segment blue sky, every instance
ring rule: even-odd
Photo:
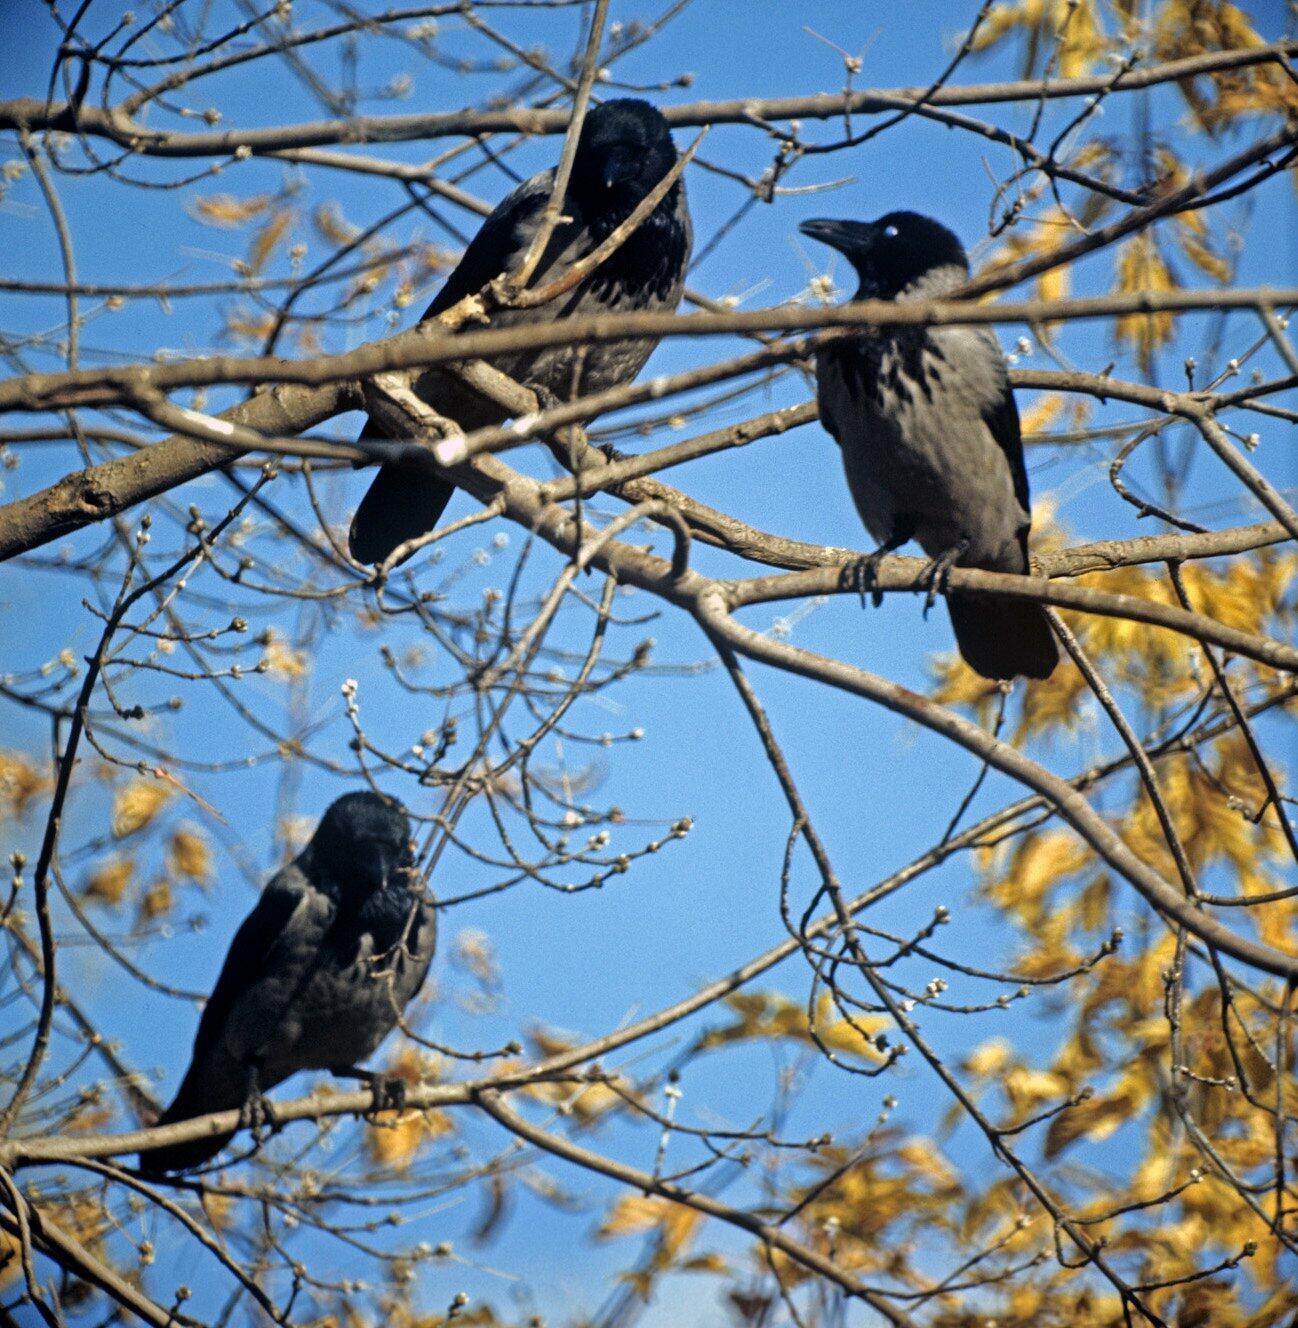
[[[619,688],[605,722],[611,730],[645,729],[645,739],[599,758],[603,781],[592,798],[658,824],[692,816],[693,833],[598,892],[567,896],[527,885],[446,915],[446,941],[467,926],[487,933],[499,957],[506,995],[497,1015],[475,1017],[456,1006],[466,981],[437,965],[448,999],[434,1003],[429,1030],[458,1045],[494,1045],[535,1022],[590,1035],[670,1002],[783,938],[777,898],[788,813],[732,688],[716,669],[684,677],[636,678]],[[662,102],[840,90],[844,63],[829,42],[864,56],[857,86],[924,85],[944,63],[977,5],[698,0],[646,47],[617,66],[618,78],[650,84],[691,72],[693,84],[659,95]],[[853,893],[901,866],[935,839],[976,771],[971,758],[887,714],[756,667],[752,673],[845,883]],[[903,206],[938,214],[972,245],[984,235],[994,181],[1008,172],[1007,150],[915,119],[857,151],[806,160],[786,183],[806,187],[852,177],[834,190],[760,204],[691,277],[701,291],[754,307],[794,297],[826,269],[847,286],[842,262],[797,235],[798,222],[815,215],[869,217]],[[280,163],[250,161],[176,194],[126,190],[97,177],[59,179],[82,281],[222,281],[246,246],[246,233],[207,228],[185,211],[196,195],[276,191],[290,175]],[[829,437],[813,426],[690,466],[668,478],[693,495],[770,531],[827,544],[867,548]],[[924,621],[914,598],[895,596],[865,613],[848,597],[817,607],[797,625],[792,640],[921,688],[931,652],[949,648],[949,628],[940,609]],[[323,723],[320,750],[344,760],[350,735],[337,688],[352,676],[371,732],[399,748],[439,717],[420,712],[378,666],[379,636],[329,628],[320,634],[309,708]],[[501,1243],[480,1256],[531,1281],[546,1312],[597,1303],[629,1247],[581,1245],[590,1218],[546,1222],[526,1203]],[[80,605],[84,587],[63,572],[0,568],[0,605],[8,622],[0,668],[20,672],[94,645],[100,627]],[[111,1033],[170,1090],[178,1077],[193,1025],[193,1009],[127,983],[100,961],[78,959],[79,976]],[[122,310],[97,312],[83,331],[85,363],[209,349],[220,319],[220,302],[132,300]],[[849,1130],[873,1119],[884,1091],[900,1098],[899,1117],[925,1127],[946,1107],[915,1057],[887,1082],[862,1082],[817,1067],[790,1128]],[[1078,538],[1149,533],[1109,491],[1098,452],[1035,449],[1029,457],[1034,490]],[[229,932],[253,896],[229,857],[212,898],[187,897],[182,913],[209,913],[208,931],[146,946],[140,962],[201,989],[215,973]],[[1261,191],[1254,216],[1223,208],[1217,223],[1248,224],[1240,284],[1289,281],[1297,270],[1292,185],[1282,178]],[[370,89],[411,71],[414,85],[396,112],[484,100],[505,82],[491,75],[460,79],[395,44],[366,43],[359,82]],[[259,870],[274,860],[269,824],[279,770],[263,767],[197,780]],[[30,173],[10,185],[0,206],[0,247],[9,276],[48,279],[60,272],[56,242]],[[253,67],[210,85],[227,124],[254,125],[318,118],[321,112],[292,78]],[[52,25],[38,0],[3,0],[8,37],[0,47],[0,96],[44,95],[53,49]],[[769,1098],[775,1074],[756,1056],[733,1056],[688,1078],[686,1102],[725,1115]],[[402,201],[394,183],[321,171],[304,179],[301,207],[336,201],[349,222],[365,227]],[[230,758],[249,751],[247,730],[197,692],[164,732],[180,748]],[[913,930],[940,902],[959,910],[972,888],[968,867],[959,860],[925,878],[870,919],[884,929]],[[522,534],[510,528],[508,548],[492,549],[482,530],[466,532],[446,554],[448,566],[485,551],[461,582],[466,595],[502,585]],[[707,238],[744,198],[734,183],[694,169],[688,179],[697,233]],[[757,175],[770,158],[769,140],[748,128],[720,127],[706,141],[705,156]],[[71,450],[43,446],[3,475],[5,497],[29,493],[69,469]],[[500,26],[520,42],[573,43],[578,12],[531,16],[497,11]],[[1207,465],[1196,466],[1190,500],[1222,526],[1253,517]],[[1098,329],[1072,326],[1060,335],[1060,349],[1078,365],[1133,371]],[[794,378],[697,420],[699,431],[806,398],[806,384]],[[668,614],[649,625],[661,664],[707,660],[706,641]],[[5,331],[35,333],[61,321],[61,301],[0,293]],[[458,1289],[505,1301],[505,1282],[476,1267],[430,1276],[430,1310]],[[725,354],[727,344],[673,340],[660,348],[648,371],[670,373]],[[41,717],[8,705],[0,713],[5,745],[40,751],[48,740]],[[1189,318],[1161,370],[1170,382],[1213,335],[1211,319]],[[1051,767],[1067,773],[1115,745],[1084,725],[1074,745],[1044,754]],[[1003,952],[1009,939],[966,911],[951,942],[970,952]],[[74,799],[68,832],[72,843],[101,833],[106,802],[90,791]],[[311,770],[303,776],[296,809],[312,816],[347,785]],[[217,515],[228,505],[228,489],[211,476],[177,496]],[[959,82],[1014,76],[1010,51],[964,65]],[[1029,1041],[1041,1027],[1025,1009],[977,1030]],[[1163,92],[1150,99],[1155,127],[1176,140],[1183,103]],[[359,498],[367,478],[348,474],[326,487],[339,520]],[[384,334],[379,311],[330,338],[333,350]],[[418,214],[394,225],[392,239],[452,242]],[[472,866],[450,857],[437,892],[452,895],[481,878]],[[970,1033],[961,1020],[930,1021],[936,1043],[956,1056]],[[548,139],[510,158],[521,173],[552,162],[557,143]],[[258,679],[242,693],[275,714],[283,706],[283,687]],[[488,167],[464,185],[494,202],[510,183]],[[769,980],[803,998],[809,974],[793,960]],[[397,144],[369,150],[393,159],[423,161],[441,145]],[[1280,32],[1283,4],[1246,6],[1265,36]],[[300,487],[281,479],[272,494],[289,511],[310,520]],[[710,1295],[689,1287],[697,1325],[724,1322]],[[6,826],[4,848],[34,849],[40,824]],[[989,778],[974,811],[988,811],[1014,793],[1005,780]],[[1109,257],[1082,266],[1079,286],[1106,290]],[[962,1133],[954,1145],[963,1164],[986,1166],[981,1143]],[[605,1192],[595,1181],[555,1166],[562,1183],[589,1195]],[[446,19],[447,50],[486,51]],[[979,111],[1009,129],[1024,129],[1028,111]],[[1104,123],[1105,134],[1126,135],[1132,114],[1124,103]],[[1197,141],[1193,150],[1214,161],[1243,143]],[[700,565],[741,576],[734,560],[695,550]],[[638,1145],[610,1135],[643,1165],[654,1141],[641,1131]],[[499,1132],[466,1119],[466,1137],[500,1145]],[[433,1223],[452,1238],[473,1219],[455,1212]],[[398,622],[381,639],[396,649],[415,638]],[[144,163],[149,179],[176,178],[175,163]],[[24,368],[58,368],[52,354],[30,351]],[[614,0],[614,20],[645,16],[637,6]],[[745,621],[766,628],[782,610],[757,609]],[[103,532],[85,531],[67,543],[82,554]],[[679,1322],[671,1300],[646,1322]],[[649,611],[643,595],[618,602],[625,613]],[[1063,125],[1066,110],[1048,108],[1046,127]],[[154,700],[177,687],[142,683]],[[447,210],[457,227],[471,229],[473,217]],[[1250,340],[1228,326],[1223,347]],[[91,6],[89,28],[115,7]],[[1131,418],[1113,407],[1095,422]],[[472,510],[461,494],[450,515]],[[1008,348],[1021,330],[1001,330]]]

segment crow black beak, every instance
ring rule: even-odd
[[[601,174],[602,182],[606,190],[611,191],[619,189],[635,179],[639,169],[639,162],[634,154],[628,150],[619,148],[609,154],[603,164]]]
[[[858,253],[869,247],[873,238],[873,226],[868,223],[830,219],[811,219],[800,224],[799,230],[803,234],[849,256],[854,252]]]

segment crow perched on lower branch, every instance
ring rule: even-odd
[[[591,109],[583,124],[559,221],[537,267],[533,287],[555,283],[620,225],[676,164],[677,154],[664,118],[654,107],[638,99],[616,99]],[[678,179],[650,214],[610,257],[569,291],[536,308],[502,309],[492,316],[493,328],[547,323],[572,316],[675,309],[681,300],[693,238],[683,182]],[[349,541],[351,554],[360,562],[380,564],[401,544],[434,528],[455,489],[423,463],[384,463],[353,517]],[[489,214],[423,319],[433,318],[520,264],[540,226],[553,184],[553,169],[526,179]],[[493,366],[513,379],[561,401],[598,392],[632,381],[657,344],[651,338],[579,347],[563,346],[501,356]],[[439,413],[467,432],[503,422],[506,413],[436,365],[419,377],[415,390]],[[382,430],[370,419],[360,439],[383,437]]]
[[[157,1123],[161,1126],[224,1109],[259,1106],[262,1093],[302,1069],[329,1070],[379,1083],[375,1077],[355,1067],[375,1051],[424,982],[435,946],[435,910],[415,874],[408,816],[401,804],[368,791],[346,794],[330,805],[312,838],[296,859],[273,877],[234,937],[214,990],[202,1013],[190,1064],[175,1098]],[[139,1168],[150,1175],[193,1168],[216,1156],[232,1136],[223,1133],[142,1153]]]
[[[991,330],[975,326],[870,328],[857,336],[828,343],[817,352],[818,401],[823,424],[840,444],[849,486],[858,511],[879,547],[858,569],[863,592],[875,574],[879,557],[915,538],[930,558],[930,599],[952,565],[1023,574],[1028,571],[1029,492],[1018,415],[1001,348]],[[813,219],[802,224],[803,233],[844,253],[861,281],[856,297],[907,301],[945,298],[968,278],[968,259],[956,235],[932,218],[903,210],[870,222]],[[960,652],[970,667],[988,679],[1048,678],[1058,661],[1057,649],[1044,608],[1036,602],[952,592],[947,603]]]

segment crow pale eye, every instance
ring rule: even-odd
[[[931,560],[930,568],[971,567],[1022,572],[1028,568],[1028,486],[1018,414],[1001,365],[1004,356],[994,339],[951,328],[880,327],[868,337],[837,342],[831,354],[817,354],[818,402],[821,419],[840,447],[849,488],[866,528],[879,542],[878,550],[856,563],[855,586],[880,602],[876,577],[880,557],[916,538]],[[803,224],[803,232],[850,257],[861,281],[858,297],[908,303],[955,291],[967,271],[967,257],[956,235],[932,217],[893,211],[871,223],[816,219]],[[1027,600],[966,600],[952,594],[947,604],[958,648],[967,666],[990,681],[1050,677],[1059,656],[1044,606]],[[994,393],[973,385],[996,383]]]

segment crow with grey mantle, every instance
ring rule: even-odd
[[[532,277],[534,287],[555,283],[620,225],[678,161],[667,123],[654,107],[638,99],[616,99],[591,109],[582,126],[560,218]],[[500,310],[491,316],[492,327],[515,327],[598,313],[674,310],[681,299],[693,239],[683,183],[679,179],[656,207],[610,257],[568,292],[537,308]],[[354,515],[349,538],[351,554],[362,563],[381,563],[402,543],[434,529],[455,488],[433,472],[424,459],[417,457],[383,464]],[[510,193],[485,220],[423,319],[431,319],[519,266],[539,228],[552,189],[553,169],[527,179]],[[656,338],[585,346],[561,346],[507,354],[492,360],[495,369],[537,390],[543,399],[569,400],[631,382],[654,350]],[[436,365],[418,378],[415,389],[436,411],[466,432],[503,423],[507,413]],[[361,441],[384,436],[372,418],[361,435]]]
[[[368,791],[348,793],[330,805],[311,839],[296,859],[273,877],[235,935],[214,990],[202,1013],[189,1066],[175,1099],[157,1124],[165,1125],[212,1112],[242,1107],[253,1113],[261,1106],[261,1094],[301,1069],[327,1070],[370,1081],[378,1103],[385,1085],[381,1078],[356,1067],[376,1050],[424,982],[435,950],[435,910],[415,874],[408,814],[399,803]],[[140,1154],[140,1169],[154,1175],[196,1167],[217,1155],[232,1136],[228,1131]]]
[[[952,565],[1023,574],[1028,571],[1029,493],[1017,408],[1008,380],[1003,353],[993,333],[984,327],[882,327],[824,345],[817,353],[818,401],[822,422],[840,445],[850,491],[864,523],[879,546],[858,568],[862,592],[874,581],[879,558],[915,538],[929,557],[930,602]],[[956,235],[933,219],[906,211],[890,213],[873,222],[814,220],[802,223],[801,232],[842,252],[853,265],[860,282],[856,297],[908,301],[945,298],[969,278],[967,257]],[[948,593],[948,607],[959,650],[969,666],[986,678],[1048,677],[1058,661],[1057,648],[1041,604],[982,595]]]

